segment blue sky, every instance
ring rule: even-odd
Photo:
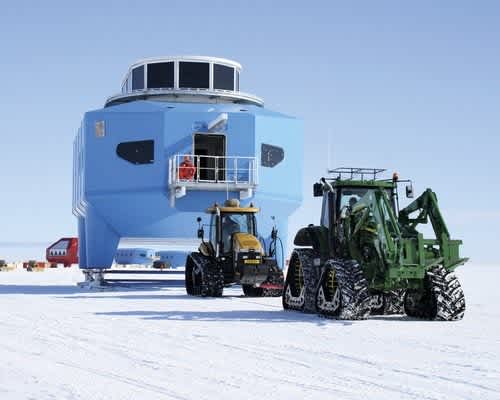
[[[464,253],[480,263],[499,262],[497,248],[500,243],[499,93],[500,73],[500,3],[495,1],[421,1],[417,2],[383,1],[338,2],[334,1],[184,1],[130,1],[40,2],[3,2],[0,17],[0,106],[0,192],[0,258],[16,256],[24,251],[17,243],[45,243],[76,232],[76,222],[71,213],[72,140],[85,111],[102,107],[105,98],[119,91],[122,78],[129,64],[140,58],[164,55],[193,54],[219,56],[237,60],[244,65],[240,88],[264,98],[266,107],[303,118],[306,128],[304,205],[289,224],[292,232],[303,224],[319,220],[318,203],[310,197],[312,183],[323,174],[328,163],[328,146],[330,142],[331,166],[376,166],[398,171],[402,177],[413,178],[417,193],[431,186],[437,193],[452,236],[465,240]]]

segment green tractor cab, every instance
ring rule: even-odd
[[[406,197],[413,198],[413,189],[411,181],[401,181],[395,173],[392,179],[377,179],[384,169],[341,168],[329,171],[336,176],[327,179],[323,178],[314,185],[314,195],[323,199],[320,225],[310,225],[300,230],[296,235],[294,245],[301,246],[293,251],[287,275],[283,297],[283,308],[317,313],[343,319],[364,319],[370,314],[384,314],[405,313],[410,316],[438,320],[457,320],[463,317],[465,309],[465,301],[459,282],[452,272],[456,267],[465,263],[468,259],[459,257],[460,240],[452,240],[439,208],[435,193],[428,189],[404,209],[399,209],[398,185],[406,182]],[[435,238],[425,239],[418,226],[430,222]]]
[[[279,268],[275,258],[270,253],[266,254],[264,247],[258,238],[257,227],[255,216],[260,210],[252,205],[248,207],[240,207],[238,200],[232,199],[225,202],[223,206],[215,205],[205,210],[211,217],[209,241],[204,241],[204,229],[200,218],[198,218],[199,227],[198,236],[202,241],[197,252],[193,252],[187,257],[185,271],[185,283],[187,295],[218,297],[222,296],[224,286],[240,283],[246,296],[281,296],[283,288],[283,273]],[[273,231],[274,237],[277,233]]]

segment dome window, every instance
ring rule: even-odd
[[[234,91],[234,68],[223,65],[218,64],[214,64],[214,89],[218,89]]]
[[[194,62],[184,62],[180,61],[179,64],[179,88],[194,88],[209,89],[210,85],[209,86],[210,80],[209,78],[210,74],[210,67],[208,63]]]
[[[162,62],[160,63],[152,63],[147,65],[147,88],[174,88],[174,62]]]
[[[144,65],[142,65],[138,67],[132,70],[132,90],[139,90],[144,89]]]

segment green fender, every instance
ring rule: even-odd
[[[294,240],[294,245],[304,247],[312,247],[317,253],[328,256],[330,251],[329,240],[329,234],[328,229],[322,226],[318,226],[310,225],[310,226],[300,229],[297,233]]]

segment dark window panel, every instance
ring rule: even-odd
[[[174,88],[174,62],[165,62],[163,63],[158,63],[148,64],[147,83],[148,88]]]
[[[214,64],[214,89],[234,90],[234,68],[230,67],[224,65]]]
[[[276,146],[262,143],[261,148],[261,165],[265,167],[273,167],[280,163],[284,158],[284,152],[283,148]]]
[[[144,65],[141,66],[133,69],[132,74],[132,90],[144,89]]]
[[[184,88],[202,88],[209,89],[209,63],[187,62],[179,62],[179,87]]]
[[[150,164],[154,162],[154,140],[145,140],[142,141],[125,142],[118,144],[116,151],[118,156],[123,159],[133,164]]]

